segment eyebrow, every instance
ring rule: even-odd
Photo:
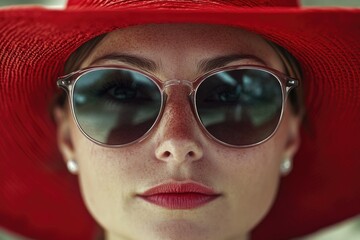
[[[158,65],[153,61],[149,59],[133,55],[124,54],[120,54],[112,53],[114,54],[109,54],[98,58],[93,61],[92,61],[91,65],[103,61],[111,60],[113,61],[117,61],[129,64],[136,67],[152,72],[156,71],[158,69]]]
[[[266,65],[266,63],[260,58],[253,55],[245,54],[231,54],[233,55],[228,55],[215,57],[210,59],[203,60],[198,64],[198,68],[203,72],[207,72],[212,70],[218,68],[222,67],[234,61],[243,60],[254,60],[259,63]]]
[[[151,72],[156,72],[159,68],[156,62],[146,58],[134,55],[112,53],[114,54],[109,54],[98,58],[91,62],[90,66],[91,65],[98,63],[102,61],[117,61],[121,62],[126,63],[139,68]],[[246,59],[247,60],[253,60],[264,65],[267,65],[262,59],[256,56],[247,54],[231,54],[233,55],[218,56],[213,58],[201,60],[197,66],[200,72],[207,72],[212,70],[218,68],[222,67],[234,61],[242,60]]]

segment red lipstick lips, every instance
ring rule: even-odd
[[[146,201],[165,208],[172,209],[190,209],[194,208],[199,207],[215,199],[221,195],[216,193],[212,189],[206,186],[196,183],[191,182],[189,183],[173,183],[163,184],[155,187],[148,190],[142,194],[137,195]]]

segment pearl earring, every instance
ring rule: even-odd
[[[76,174],[78,171],[78,165],[76,161],[72,159],[68,160],[66,164],[69,172],[73,174]]]
[[[287,158],[281,163],[280,168],[280,172],[282,176],[284,176],[288,175],[291,171],[293,166],[292,160],[291,158]]]

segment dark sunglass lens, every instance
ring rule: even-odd
[[[146,76],[140,73],[131,70],[111,69],[98,69],[86,73],[79,78],[74,87],[74,108],[75,116],[82,130],[91,138],[103,144],[114,145],[126,144],[138,139],[146,133],[152,126],[156,120],[161,107],[161,94],[156,84]]]
[[[199,87],[196,96],[196,106],[201,121],[209,133],[220,141],[233,145],[240,146],[250,145],[260,142],[270,136],[276,128],[280,119],[282,107],[282,91],[280,83],[274,75],[263,70],[257,69],[239,69],[220,72],[213,75],[204,80]]]

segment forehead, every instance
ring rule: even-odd
[[[238,28],[219,25],[191,24],[151,24],[149,25],[142,25],[116,30],[107,34],[104,38],[91,53],[87,60],[83,63],[83,67],[87,66],[95,60],[104,56],[114,54],[122,54],[142,57],[150,60],[159,66],[160,72],[164,77],[176,78],[191,77],[189,76],[179,76],[184,75],[184,71],[196,69],[199,63],[207,59],[230,55],[251,55],[260,60],[268,66],[279,70],[280,62],[279,58],[274,50],[265,39],[254,33]],[[246,61],[234,62],[232,64],[255,64],[259,62]]]
[[[144,25],[132,27],[114,31],[109,34],[108,35],[105,40],[113,45],[117,45],[119,39],[122,39],[122,44],[128,44],[131,46],[135,39],[137,43],[156,43],[160,45],[170,45],[182,43],[188,47],[192,47],[187,43],[195,43],[197,47],[199,43],[220,46],[229,46],[229,44],[233,44],[237,45],[240,44],[250,46],[251,40],[255,40],[257,44],[263,41],[261,37],[255,34],[242,29],[218,25],[185,24],[153,24],[149,25]]]
[[[260,53],[269,47],[266,41],[258,35],[242,29],[219,25],[185,24],[153,24],[149,25],[142,25],[116,30],[108,34],[99,45],[95,51],[99,54],[107,53],[112,51],[131,52],[145,53],[148,51],[157,52],[166,49],[168,53],[186,50],[190,52],[196,50],[196,52],[203,50],[209,53],[214,52],[214,54],[228,52],[239,51],[239,50],[251,53]]]

